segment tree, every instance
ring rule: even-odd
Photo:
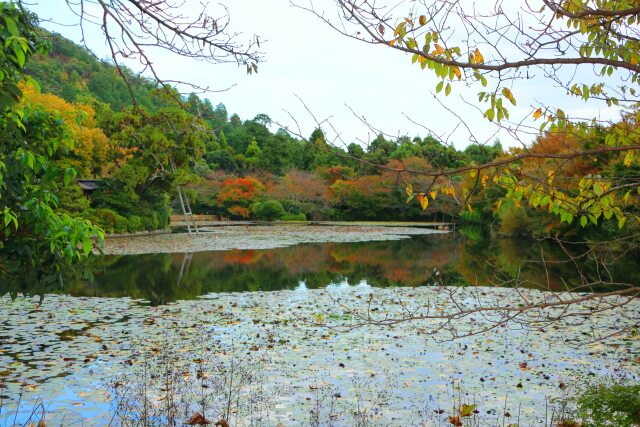
[[[346,219],[352,220],[373,219],[391,219],[395,214],[389,212],[398,205],[400,201],[394,191],[394,187],[382,177],[377,175],[368,175],[352,180],[337,179],[330,187],[331,192],[334,204],[340,208],[341,215]]]
[[[74,142],[73,147],[56,160],[64,167],[73,167],[82,178],[89,178],[96,175],[100,176],[109,172],[113,166],[115,159],[108,159],[118,151],[118,147],[110,146],[108,139],[97,125],[95,118],[95,111],[91,106],[84,104],[71,104],[55,95],[40,93],[33,86],[23,85],[21,89],[23,93],[22,104],[41,109],[61,116],[71,131]]]
[[[253,177],[245,178],[228,178],[223,181],[219,192],[216,197],[217,203],[229,213],[232,217],[248,218],[251,213],[251,205],[255,202],[258,195],[264,190],[264,186],[260,181]]]
[[[102,238],[103,234],[86,220],[78,219],[57,210],[58,199],[55,195],[60,187],[67,185],[75,178],[75,171],[71,168],[62,169],[51,160],[54,156],[73,148],[72,131],[59,113],[45,110],[37,106],[19,105],[23,94],[20,86],[25,80],[32,85],[37,84],[24,76],[24,64],[35,52],[44,52],[45,47],[37,34],[33,17],[13,3],[0,2],[0,137],[0,217],[0,277],[4,291],[18,292],[29,288],[33,291],[42,292],[47,288],[61,283],[63,271],[72,267],[91,253],[94,245],[92,237]],[[9,290],[3,287],[11,283]]]
[[[289,200],[298,203],[323,203],[327,201],[327,195],[328,187],[318,176],[312,173],[296,170],[292,170],[286,174],[276,187],[272,193],[281,200]]]
[[[542,0],[517,4],[502,2],[479,5],[457,0],[410,2],[370,2],[354,0],[336,0],[339,15],[321,13],[312,3],[300,7],[313,13],[335,30],[351,38],[397,51],[435,78],[435,91],[443,99],[464,85],[477,89],[477,98],[464,100],[478,109],[487,124],[508,131],[522,146],[507,153],[480,152],[477,147],[469,149],[470,164],[427,141],[424,152],[432,167],[421,169],[376,165],[401,178],[405,173],[429,178],[427,183],[412,185],[413,178],[405,178],[402,183],[410,200],[417,199],[424,208],[440,193],[456,200],[470,213],[474,212],[473,202],[485,196],[489,188],[498,198],[486,200],[498,216],[503,209],[522,215],[552,215],[559,224],[592,239],[582,257],[593,255],[595,263],[606,269],[606,258],[638,251],[637,231],[640,227],[637,191],[640,187],[636,172],[640,144],[640,80],[639,6],[633,1],[606,1]],[[558,298],[551,294],[543,294],[539,301],[524,301],[516,307],[495,306],[461,310],[453,316],[457,319],[481,311],[496,314],[496,324],[531,315],[549,321],[554,309],[565,310],[563,317],[577,316],[570,307],[581,298]],[[614,289],[609,295],[590,294],[582,298],[611,306],[607,296],[615,295],[625,301],[640,295],[640,288],[635,283],[612,283],[610,278],[583,282],[583,290]],[[618,120],[602,120],[597,115],[584,117],[566,112],[558,105],[563,97],[586,104],[581,109],[620,109],[622,117]],[[550,91],[541,98],[526,99],[522,84],[537,74],[546,80]],[[526,118],[511,118],[515,105],[524,103],[530,106]],[[449,111],[469,130],[471,141],[476,141],[473,129],[454,108]],[[607,159],[605,168],[593,168],[595,160]],[[385,320],[369,322],[390,325],[403,319]],[[443,320],[442,327],[455,329],[449,318]],[[614,233],[607,239],[598,230]],[[557,236],[548,235],[559,244],[564,244]],[[535,145],[531,143],[536,136],[541,137]],[[558,141],[565,145],[551,149]],[[557,224],[546,231],[559,229]]]
[[[637,108],[639,102],[640,48],[637,25],[640,11],[634,2],[550,0],[506,6],[501,3],[470,12],[466,3],[452,0],[416,5],[410,2],[391,8],[382,3],[364,3],[354,0],[336,0],[341,13],[341,22],[332,21],[311,6],[307,8],[336,30],[352,38],[411,55],[412,62],[434,75],[438,82],[434,90],[448,96],[457,85],[467,84],[479,88],[477,104],[486,120],[508,130],[522,141],[524,151],[499,161],[467,166],[448,161],[441,163],[429,157],[431,164],[446,170],[413,171],[432,177],[436,189],[449,187],[448,177],[469,172],[477,176],[483,171],[490,177],[497,176],[509,195],[525,193],[526,198],[543,197],[549,192],[547,177],[541,176],[524,180],[507,165],[515,165],[525,158],[547,158],[566,159],[591,156],[600,153],[624,153],[628,167],[635,162],[640,145],[636,123],[640,112]],[[632,109],[620,126],[594,118],[571,117],[551,103],[534,104],[545,100],[530,100],[533,104],[526,124],[510,121],[509,108],[524,100],[518,96],[517,84],[530,78],[537,70],[541,70],[550,82],[560,88],[561,94],[598,106],[625,106]],[[555,191],[552,204],[543,205],[564,221],[570,216],[583,222],[603,209],[602,200],[619,207],[629,187],[609,186],[603,197],[602,182],[586,179],[579,196]],[[611,128],[603,146],[566,153],[533,153],[527,148],[532,132],[559,131],[587,140],[604,127]],[[620,210],[614,215],[621,225],[635,217]],[[466,189],[465,200],[471,192]]]
[[[96,2],[66,0],[67,5],[72,13],[78,17],[84,40],[84,25],[98,25],[103,33],[111,53],[111,58],[129,90],[133,103],[137,103],[130,76],[122,63],[123,58],[138,60],[143,72],[148,72],[160,87],[182,83],[198,89],[207,90],[191,82],[180,82],[162,79],[155,66],[149,52],[153,48],[166,54],[208,62],[214,64],[233,62],[246,67],[247,73],[256,73],[262,56],[258,50],[259,40],[256,35],[245,46],[237,41],[237,34],[230,31],[228,11],[223,6],[214,16],[204,3],[199,13],[194,13],[195,18],[191,18],[182,11],[183,3],[173,0],[100,0]],[[92,15],[87,12],[89,3],[95,4],[99,11],[99,21],[95,22]],[[181,104],[182,100],[174,94],[173,99]]]
[[[206,146],[213,144],[213,135],[202,120],[182,110],[176,109],[164,109],[151,113],[139,108],[132,108],[122,112],[104,116],[102,126],[113,144],[128,150],[131,154],[127,160],[116,168],[102,189],[95,194],[96,203],[102,207],[115,210],[124,215],[140,215],[140,210],[148,217],[160,216],[163,221],[157,221],[159,226],[165,227],[168,219],[169,201],[177,185],[183,185],[200,179],[194,172],[196,161],[202,158]]]

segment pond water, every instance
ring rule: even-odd
[[[140,402],[148,402],[153,412],[162,413],[170,389],[184,401],[185,411],[192,411],[197,402],[205,402],[211,420],[224,415],[235,425],[432,425],[447,419],[455,399],[477,404],[478,415],[488,426],[520,419],[521,425],[542,425],[549,409],[548,398],[557,398],[595,378],[612,375],[639,378],[640,342],[632,330],[604,341],[590,342],[595,334],[606,335],[633,324],[640,310],[637,300],[617,309],[562,324],[496,324],[490,315],[464,317],[454,326],[459,336],[487,328],[492,331],[453,340],[436,318],[390,326],[370,325],[352,328],[364,311],[378,320],[432,308],[443,314],[453,309],[451,297],[467,308],[501,301],[510,304],[545,298],[549,290],[559,293],[580,285],[573,264],[564,262],[538,263],[541,252],[548,261],[559,261],[561,252],[549,245],[519,240],[470,239],[451,233],[415,236],[400,240],[342,243],[307,243],[272,249],[102,256],[92,260],[93,280],[68,279],[64,290],[41,297],[0,298],[0,425],[10,425],[17,407],[18,420],[25,420],[38,397],[46,404],[48,420],[87,425],[138,425]],[[635,260],[610,267],[613,277],[637,283]],[[597,273],[586,264],[581,267],[585,277]],[[589,309],[591,301],[577,306],[578,311]],[[521,286],[518,292],[509,287],[515,281]],[[607,300],[614,306],[619,299]]]
[[[89,268],[94,277],[90,283],[86,280],[67,280],[63,293],[75,296],[110,297],[127,297],[147,300],[152,305],[160,305],[179,300],[192,300],[209,293],[293,290],[303,284],[306,288],[319,289],[335,283],[359,284],[364,282],[373,287],[415,287],[437,283],[447,286],[462,286],[471,284],[512,286],[517,277],[520,287],[559,291],[576,288],[583,283],[576,275],[576,266],[571,262],[566,262],[566,255],[552,244],[524,239],[493,239],[481,236],[471,240],[459,234],[445,233],[413,236],[407,239],[340,243],[303,243],[281,248],[211,251],[188,253],[162,253],[135,255],[112,255],[94,258]],[[640,283],[640,259],[624,259],[608,267],[614,281]],[[594,266],[584,262],[579,266],[583,274],[593,280],[599,274]],[[546,267],[540,262],[542,250],[548,263]],[[607,290],[601,285],[597,290]]]

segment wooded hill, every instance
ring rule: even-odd
[[[329,145],[321,129],[316,129],[305,141],[294,137],[284,130],[275,128],[265,113],[247,121],[227,111],[227,106],[193,95],[182,97],[172,88],[158,88],[148,80],[125,70],[139,108],[134,108],[127,85],[109,62],[98,60],[83,48],[56,34],[45,33],[52,46],[47,56],[39,56],[27,64],[27,70],[40,83],[42,94],[27,89],[25,101],[83,117],[75,146],[67,158],[58,160],[76,168],[81,178],[103,179],[103,186],[87,200],[80,197],[79,188],[61,195],[62,208],[74,213],[81,213],[111,233],[167,227],[176,184],[185,184],[195,213],[213,214],[232,219],[337,220],[425,220],[457,217],[475,223],[492,223],[504,234],[540,234],[556,229],[566,232],[575,229],[576,223],[563,225],[554,217],[527,204],[509,203],[499,207],[495,203],[505,192],[486,176],[474,177],[461,174],[452,177],[436,199],[424,204],[425,197],[407,203],[406,184],[410,183],[415,191],[427,191],[431,178],[396,171],[405,169],[416,170],[450,169],[487,163],[506,154],[498,141],[488,147],[472,144],[462,151],[442,144],[431,136],[390,139],[380,134],[365,147],[353,142],[343,149]],[[560,152],[604,143],[600,141],[580,141],[571,136],[549,133],[535,140],[529,149]],[[623,159],[616,155],[600,156],[587,166],[584,160],[566,162],[566,176],[578,176],[586,168],[595,173],[617,173]],[[539,174],[540,162],[522,161],[520,168]],[[179,169],[170,173],[170,157]],[[470,193],[460,194],[461,187],[474,188]],[[182,109],[175,101],[176,96],[183,101]],[[549,168],[557,166],[553,161],[547,160]],[[480,180],[475,187],[469,181]]]

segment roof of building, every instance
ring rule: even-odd
[[[95,180],[81,179],[83,180],[78,180],[78,184],[81,188],[83,190],[88,191],[92,191],[97,189],[102,186],[103,182],[99,180]]]

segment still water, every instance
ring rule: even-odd
[[[43,296],[9,296],[0,288],[0,425],[9,425],[14,412],[24,421],[40,398],[51,420],[87,425],[139,425],[140,390],[157,390],[149,399],[155,409],[164,407],[166,384],[154,384],[170,364],[178,374],[171,384],[179,384],[181,397],[194,395],[207,400],[214,421],[226,410],[234,425],[322,425],[421,425],[446,421],[452,400],[463,393],[465,400],[478,405],[482,419],[492,426],[505,421],[503,413],[522,414],[521,425],[541,425],[548,412],[548,398],[560,398],[568,390],[581,388],[585,381],[610,375],[639,378],[640,342],[632,335],[617,336],[604,343],[589,343],[587,339],[596,327],[605,334],[632,322],[640,307],[635,301],[620,310],[592,316],[575,325],[527,330],[514,325],[453,341],[423,334],[425,325],[404,323],[391,327],[369,325],[351,330],[339,329],[353,320],[355,311],[364,308],[382,316],[402,314],[411,304],[447,312],[451,306],[443,289],[458,289],[459,302],[515,298],[508,286],[519,285],[527,298],[579,287],[595,278],[599,271],[587,262],[565,262],[564,252],[550,244],[521,240],[491,240],[478,233],[422,235],[403,240],[348,243],[301,244],[279,249],[95,257],[87,268],[92,279],[67,279],[65,288]],[[609,266],[610,275],[616,280],[639,283],[637,258]],[[482,328],[488,319],[464,318],[457,325],[462,331]]]
[[[178,300],[191,300],[212,292],[238,292],[292,290],[302,283],[308,288],[318,289],[339,281],[353,286],[364,281],[372,287],[412,287],[438,284],[446,286],[480,285],[485,286],[512,286],[516,283],[521,287],[557,291],[576,288],[583,283],[578,277],[575,263],[567,261],[566,254],[553,244],[525,239],[493,239],[475,232],[472,240],[459,233],[424,235],[401,240],[348,243],[325,243],[303,244],[282,248],[262,250],[239,250],[186,253],[106,256],[94,259],[88,267],[94,276],[92,280],[80,279],[68,279],[62,293],[78,296],[111,297],[128,297],[147,300],[152,305],[159,305]],[[640,260],[630,257],[608,267],[613,279],[621,282],[640,283]],[[587,279],[595,280],[598,267],[582,259],[579,268]],[[541,261],[541,253],[547,262],[546,268]],[[595,290],[608,289],[602,286]]]

